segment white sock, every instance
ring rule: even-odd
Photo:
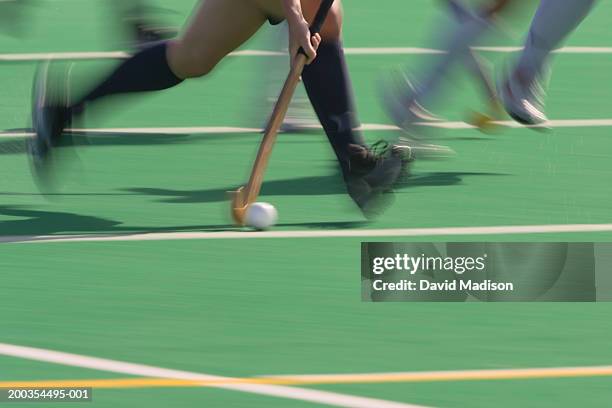
[[[522,53],[517,66],[522,75],[529,79],[533,78],[541,73],[552,51],[559,47],[566,38],[583,20],[591,10],[596,0],[542,0],[534,18]]]

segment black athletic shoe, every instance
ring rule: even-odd
[[[350,173],[347,179],[347,188],[349,194],[367,218],[373,218],[382,213],[390,204],[393,198],[392,194],[393,186],[405,176],[409,165],[413,160],[411,150],[408,146],[390,144],[384,141],[379,141],[369,148],[359,145],[349,145],[349,152]]]
[[[32,113],[32,121],[34,136],[28,140],[27,148],[31,161],[33,174],[38,181],[47,181],[49,177],[50,165],[53,159],[53,149],[61,144],[63,131],[70,124],[70,115],[67,105],[67,81],[65,77],[60,78],[59,84],[54,82],[57,78],[50,76],[50,63],[45,63],[38,70],[35,76],[32,96],[33,100]]]

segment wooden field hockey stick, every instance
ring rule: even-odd
[[[486,98],[487,108],[487,112],[472,112],[467,122],[475,126],[480,130],[484,132],[492,131],[499,126],[494,122],[500,119],[503,111],[492,78],[488,69],[478,55],[475,54],[473,50],[470,50],[467,56],[466,65],[481,86]]]
[[[245,224],[245,218],[248,207],[256,201],[261,189],[264,173],[280,128],[283,122],[302,73],[307,61],[307,56],[301,47],[296,56],[284,85],[267,124],[251,173],[248,184],[231,193],[232,197],[232,216],[235,223],[242,226]],[[328,14],[335,0],[323,0],[310,27],[311,37],[319,33]]]

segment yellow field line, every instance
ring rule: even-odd
[[[505,369],[479,370],[444,371],[421,372],[354,374],[302,375],[264,377],[268,379],[291,380],[299,384],[336,384],[369,383],[416,382],[464,381],[501,380],[530,379],[586,377],[612,376],[612,366],[595,366],[591,367],[569,367],[547,368]]]
[[[9,388],[35,388],[48,387],[52,388],[75,387],[110,388],[146,388],[169,387],[207,387],[236,384],[295,385],[349,384],[366,383],[432,382],[445,381],[470,381],[560,378],[595,377],[612,376],[612,366],[596,366],[592,367],[527,368],[523,369],[475,370],[420,372],[390,373],[303,375],[277,376],[215,380],[190,380],[155,378],[131,378],[76,380],[5,381],[0,382],[0,387]]]

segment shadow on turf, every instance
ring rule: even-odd
[[[336,195],[345,194],[346,190],[339,175],[324,176],[277,180],[265,182],[262,188],[261,196],[298,196],[321,195]],[[157,188],[131,188],[122,191],[151,196],[162,197],[159,201],[170,203],[206,203],[227,201],[227,191],[235,190],[237,186],[232,186],[218,189],[190,190],[176,190]],[[431,186],[451,186],[461,184],[465,177],[495,176],[503,176],[507,174],[497,173],[475,172],[437,172],[417,174],[412,176],[396,187],[398,191],[411,188]]]
[[[502,176],[507,176],[508,174],[501,173],[479,172],[433,172],[431,173],[416,174],[412,176],[398,188],[400,190],[406,188],[433,186],[450,186],[462,184],[464,177],[489,177],[493,176],[497,177]]]
[[[77,147],[83,146],[92,147],[119,146],[136,146],[185,144],[204,141],[224,140],[230,138],[248,137],[252,138],[255,134],[172,134],[134,133],[124,134],[113,132],[106,133],[96,132],[95,134],[79,133],[71,133],[66,135],[66,145]],[[12,138],[7,140],[0,140],[0,155],[25,154],[27,151],[25,140],[21,138]],[[31,132],[31,129],[12,129],[7,132]]]
[[[73,235],[120,234],[149,233],[176,232],[213,232],[241,230],[231,224],[179,226],[161,227],[125,226],[119,221],[92,216],[63,212],[42,211],[19,206],[0,206],[0,216],[20,218],[15,220],[0,221],[0,242],[16,242],[32,240],[33,236],[48,235],[60,235],[64,234]],[[342,222],[285,223],[278,224],[279,227],[287,227],[321,229],[343,229],[363,227],[367,223],[360,221],[354,222],[346,221]]]

